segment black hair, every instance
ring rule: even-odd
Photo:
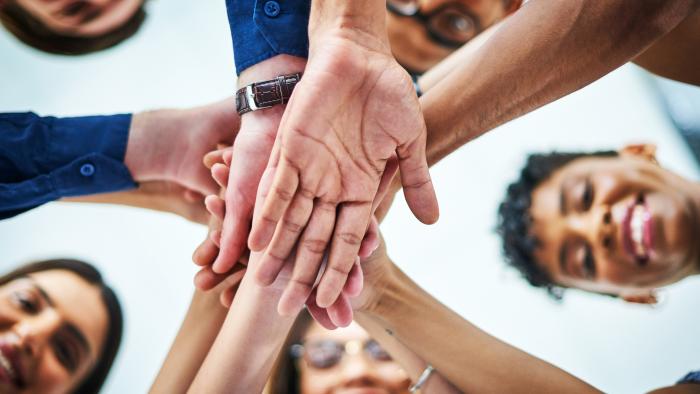
[[[121,341],[123,329],[123,317],[121,307],[115,292],[106,284],[98,270],[86,262],[70,259],[52,259],[26,264],[0,277],[0,286],[22,277],[25,277],[32,273],[51,270],[65,270],[75,274],[84,280],[100,289],[102,300],[108,314],[108,328],[98,360],[93,368],[73,392],[83,394],[98,394],[110,370],[119,348]]]
[[[107,32],[96,36],[84,37],[61,33],[54,31],[25,9],[14,1],[10,1],[0,7],[0,23],[20,41],[34,48],[51,54],[68,55],[83,55],[101,51],[117,45],[135,35],[147,17],[143,3],[131,17],[122,24]]]
[[[534,257],[534,252],[541,242],[531,234],[532,219],[529,212],[533,191],[557,170],[576,159],[587,157],[616,157],[618,152],[610,151],[601,151],[591,153],[567,153],[553,152],[545,154],[532,154],[528,156],[525,166],[521,170],[519,179],[509,185],[504,199],[500,205],[498,211],[497,233],[502,237],[502,252],[507,264],[517,269],[521,274],[532,286],[545,288],[552,297],[559,300],[563,297],[564,287],[555,283],[546,271],[542,269]]]

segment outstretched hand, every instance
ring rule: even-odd
[[[280,312],[293,313],[311,294],[324,257],[328,252],[328,262],[317,289],[316,300],[321,308],[335,304],[344,286],[370,222],[371,215],[379,200],[377,193],[389,159],[397,155],[406,199],[415,216],[425,223],[437,221],[438,209],[425,156],[426,130],[420,107],[409,76],[396,62],[385,45],[369,46],[362,36],[353,38],[330,31],[312,43],[309,61],[302,79],[295,89],[281,122],[278,137],[267,170],[276,174],[268,195],[259,187],[257,201],[265,201],[253,224],[248,244],[252,251],[266,250],[256,277],[261,284],[270,284],[274,281],[292,251],[296,249],[293,274],[286,293],[288,300]]]

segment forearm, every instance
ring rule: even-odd
[[[403,369],[407,374],[412,382],[416,382],[429,364],[408,347],[400,342],[395,336],[388,334],[382,325],[377,319],[361,314],[357,314],[355,321],[363,327],[373,339],[380,343],[381,345]],[[428,380],[422,387],[421,392],[425,394],[436,393],[446,394],[449,393],[457,393],[461,392],[438,372],[434,371]]]
[[[435,162],[470,140],[493,128],[585,86],[633,58],[664,34],[672,29],[694,9],[693,0],[662,1],[610,0],[591,1],[585,0],[558,1],[532,0],[505,21],[500,29],[466,62],[424,95],[421,101],[428,130],[439,130],[447,135],[443,142],[431,146],[428,156]]]
[[[227,311],[219,302],[219,292],[212,291],[206,292],[196,290],[184,320],[165,360],[150,390],[151,393],[184,393],[193,381],[226,317]]]
[[[225,321],[190,390],[193,394],[202,392],[211,393],[258,393],[262,391],[281,347],[293,323],[296,316],[282,317],[277,312],[277,304],[283,288],[274,285],[267,287],[261,287],[256,284],[253,273],[249,272],[244,276]]]
[[[402,343],[409,345],[411,350],[429,363],[455,386],[465,392],[494,393],[508,392],[571,393],[592,393],[598,391],[591,386],[562,370],[501,341],[482,331],[446,307],[419,287],[396,267],[392,267],[379,296],[366,310],[356,314],[379,322],[384,330],[394,336]]]

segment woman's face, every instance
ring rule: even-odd
[[[435,19],[435,25],[440,32],[445,32],[445,36],[471,39],[485,29],[501,20],[518,8],[521,0],[421,0],[417,1],[405,0],[387,0],[393,4],[417,3],[420,7],[419,12],[424,15],[438,15],[437,11],[445,12],[444,17]],[[392,51],[398,62],[412,71],[423,73],[457,49],[443,45],[438,42],[432,37],[426,24],[416,18],[398,15],[394,12],[388,11],[387,24],[389,38]]]
[[[532,233],[541,242],[534,257],[556,283],[595,292],[614,294],[633,300],[638,300],[653,289],[679,280],[697,270],[698,250],[698,221],[695,198],[697,191],[694,185],[639,154],[623,154],[619,157],[607,158],[593,157],[577,159],[557,170],[533,191],[530,213],[533,220]]]
[[[50,29],[58,33],[75,36],[89,37],[101,35],[114,30],[128,21],[143,4],[144,0],[6,0],[14,1]]]
[[[99,288],[90,284],[74,273],[64,270],[49,270],[31,274],[0,286],[0,393],[66,393],[75,388],[91,370],[98,360],[108,326],[108,313],[102,301]]]
[[[305,394],[389,394],[408,393],[409,381],[407,376],[397,363],[390,359],[386,353],[378,346],[360,326],[355,323],[346,328],[340,328],[332,331],[324,329],[314,322],[304,336],[304,356],[298,360],[298,368],[300,372],[301,392]],[[342,356],[338,359],[340,354],[337,350],[342,350]]]

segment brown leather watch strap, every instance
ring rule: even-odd
[[[242,115],[248,112],[272,107],[272,106],[288,102],[294,88],[301,78],[301,73],[279,76],[275,79],[254,83],[238,90],[236,94],[236,108],[238,113]]]

